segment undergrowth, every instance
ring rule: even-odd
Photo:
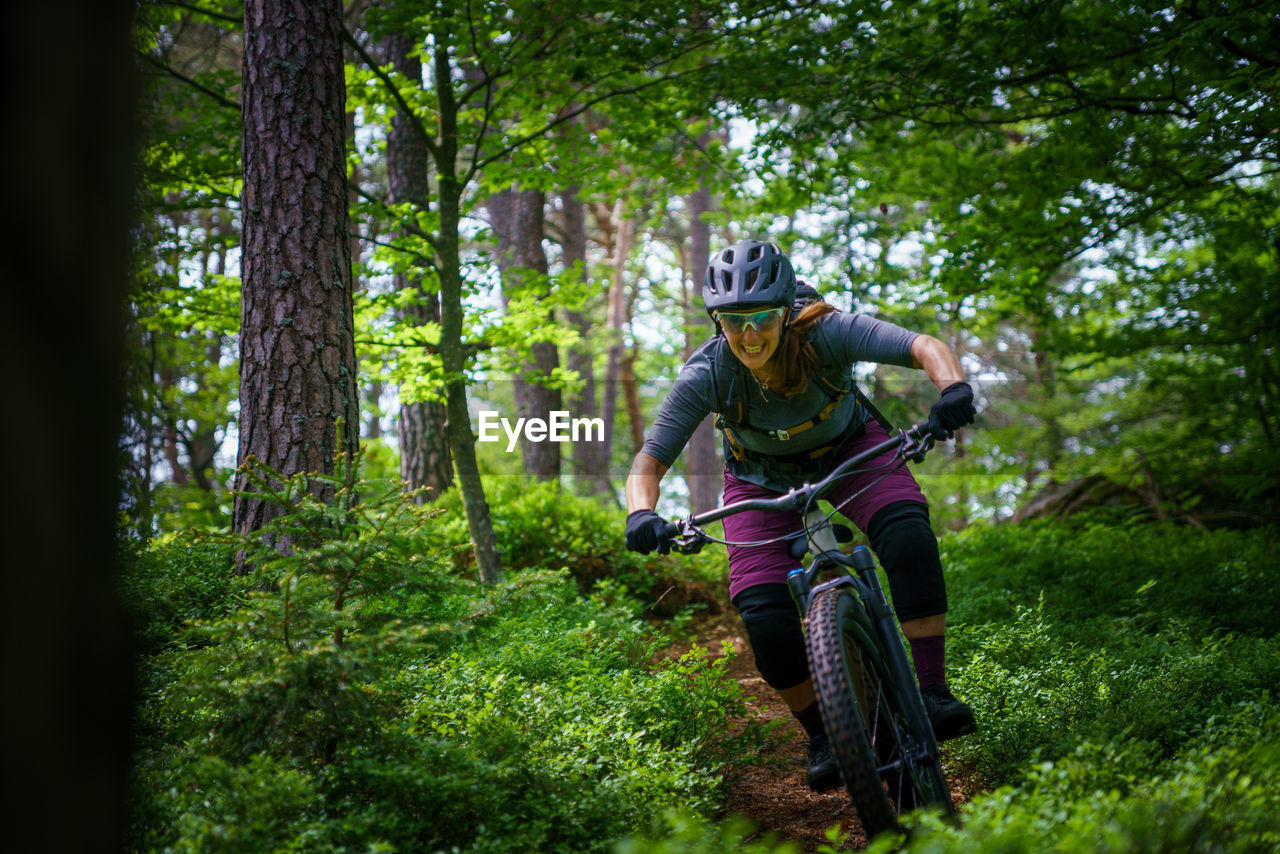
[[[510,572],[499,586],[476,582],[458,546],[458,521],[448,505],[423,509],[397,490],[379,493],[353,476],[286,478],[260,467],[250,471],[257,493],[287,512],[252,537],[175,536],[137,551],[131,562],[126,591],[145,624],[139,739],[131,846],[134,851],[361,851],[606,851],[614,839],[648,830],[653,816],[669,810],[709,816],[720,802],[724,773],[752,757],[765,735],[760,725],[734,735],[730,721],[749,716],[737,684],[724,676],[728,658],[712,661],[699,649],[671,662],[654,655],[667,641],[644,620],[645,605],[627,581],[643,586],[647,570],[633,560],[621,579],[594,578],[586,595],[571,573],[575,554],[561,551],[532,566],[518,567],[512,537],[546,527],[547,507],[538,501],[507,506],[503,514]],[[605,560],[620,550],[621,516],[597,518],[613,531],[574,544]],[[565,518],[597,519],[585,500],[559,495]],[[239,580],[232,571],[237,551],[255,574]]]

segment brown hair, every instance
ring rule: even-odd
[[[775,376],[771,378],[770,388],[783,396],[792,396],[803,392],[807,387],[809,379],[818,368],[818,357],[809,339],[820,318],[839,309],[823,301],[818,300],[808,304],[789,321],[778,347],[770,361],[774,363]]]

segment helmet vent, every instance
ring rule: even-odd
[[[764,245],[758,244],[750,248],[748,255],[748,260],[749,262],[758,260],[763,255]]]
[[[732,264],[734,260],[734,252],[732,248],[725,250],[722,254],[723,263],[728,264]]]
[[[731,273],[728,271],[722,271],[721,276],[723,292],[727,294],[731,292]]]
[[[753,268],[747,272],[746,289],[749,290],[753,289],[759,276],[759,272],[758,268]]]
[[[768,281],[770,283],[777,282],[780,276],[781,261],[776,260],[770,265]]]

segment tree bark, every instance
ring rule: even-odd
[[[684,306],[684,325],[685,335],[684,358],[688,358],[715,331],[702,304],[701,283],[709,262],[710,244],[710,228],[704,217],[712,208],[711,194],[705,179],[702,185],[687,197],[690,232]],[[686,478],[689,489],[692,513],[700,513],[714,508],[718,503],[723,481],[716,452],[713,418],[708,416],[697,427],[691,437],[686,452]],[[699,141],[704,147],[711,140],[708,132]]]
[[[545,193],[537,190],[506,189],[489,198],[490,221],[497,235],[497,261],[501,273],[504,303],[509,306],[512,298],[533,288],[545,289],[548,264],[543,246]],[[546,387],[545,382],[559,366],[559,352],[552,342],[539,341],[530,344],[530,358],[524,361],[519,374],[513,379],[516,417],[549,420],[551,411],[564,409],[560,389]],[[558,479],[560,472],[560,443],[547,441],[539,442],[524,441],[520,445],[525,473],[544,480]],[[555,324],[554,312],[547,312],[546,323]]]
[[[243,155],[244,160],[239,463],[255,457],[284,474],[335,471],[336,425],[341,422],[341,449],[352,454],[358,447],[359,407],[353,324],[353,287],[345,157],[345,78],[341,46],[341,3],[337,0],[297,3],[280,0],[248,0],[244,6]],[[246,481],[239,477],[233,524],[241,534],[257,530],[279,511],[242,493]]]
[[[580,340],[567,353],[567,367],[578,375],[582,383],[581,390],[570,398],[568,403],[574,417],[595,418],[599,413],[592,341],[593,331],[586,312],[570,311],[565,313],[568,321],[577,332]],[[563,232],[562,257],[566,272],[578,268],[582,277],[587,277],[587,252],[586,207],[580,196],[580,187],[570,187],[561,194],[561,227]],[[571,448],[573,476],[584,492],[592,495],[613,494],[608,468],[608,457],[603,452],[606,446],[601,442],[575,442]]]
[[[453,466],[445,427],[446,405],[438,400],[401,402],[398,424],[401,478],[407,488],[428,490],[419,494],[419,502],[433,501],[453,485]],[[397,113],[393,118],[387,146],[389,201],[394,204],[408,202],[417,210],[427,211],[430,201],[428,164],[430,154],[421,135],[416,130],[410,117]],[[396,290],[416,289],[416,300],[404,310],[404,318],[419,324],[440,321],[439,296],[425,286],[424,277],[419,269],[413,274],[397,273]],[[393,34],[384,41],[386,55],[398,72],[410,80],[422,81],[422,67],[418,46],[401,34]]]
[[[605,430],[604,452],[611,460],[615,437],[619,385],[623,367],[624,353],[623,328],[628,318],[625,281],[625,271],[634,238],[634,221],[625,215],[623,202],[620,198],[615,204],[609,221],[612,237],[611,255],[612,273],[608,295],[606,330],[608,342],[602,404],[602,414]]]

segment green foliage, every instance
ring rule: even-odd
[[[486,480],[486,494],[492,498],[491,511],[504,567],[514,570],[537,569],[567,570],[587,592],[603,579],[614,579],[654,615],[668,618],[690,603],[717,603],[727,564],[722,550],[709,549],[695,558],[637,554],[624,549],[625,513],[592,498],[576,495],[553,483],[520,476],[496,476]],[[450,511],[453,520],[448,529],[456,543],[468,539],[457,512],[461,498],[454,492],[442,497],[439,506]]]
[[[1060,620],[1088,625],[1089,618],[1122,618],[1148,630],[1162,628],[1162,621],[1175,616],[1203,633],[1217,628],[1254,635],[1271,635],[1275,630],[1274,603],[1280,595],[1280,578],[1274,559],[1277,532],[1274,528],[1205,531],[1183,525],[1117,524],[1083,518],[1078,521],[977,527],[943,541],[949,584],[964,592],[954,597],[951,619],[969,624],[1006,621],[1015,615],[1015,606],[1034,607],[1043,595],[1045,611]]]
[[[685,810],[666,812],[655,818],[648,834],[621,841],[613,849],[613,854],[738,854],[795,854],[801,849],[794,843],[777,841],[771,837],[760,839],[749,839],[754,835],[752,825],[741,817],[735,816],[717,824],[710,824]]]
[[[612,581],[584,599],[562,570],[524,569],[499,586],[479,585],[455,569],[448,509],[420,507],[398,492],[381,494],[340,467],[340,475],[286,477],[257,466],[247,472],[257,493],[286,511],[256,534],[215,543],[171,540],[144,551],[133,563],[131,591],[142,613],[169,601],[153,633],[169,646],[147,660],[132,848],[139,851],[606,850],[612,839],[643,832],[655,812],[685,808],[708,814],[716,808],[724,770],[753,756],[767,734],[762,726],[732,735],[731,721],[749,716],[738,686],[726,676],[727,657],[711,661],[702,650],[654,666],[661,643],[634,614],[638,606]],[[251,585],[230,581],[235,548],[255,570]]]
[[[179,642],[184,632],[195,623],[224,618],[247,588],[246,580],[233,574],[233,551],[228,545],[208,542],[195,542],[172,535],[159,540],[146,549],[125,555],[121,589],[123,598],[130,605],[142,651],[149,653]]]
[[[1102,743],[1082,743],[1066,757],[1034,765],[1021,787],[1003,787],[975,801],[958,829],[924,817],[914,829],[906,849],[914,854],[940,854],[944,852],[1076,851],[1121,852],[1211,851],[1248,853],[1280,850],[1280,752],[1273,735],[1280,721],[1274,710],[1245,705],[1229,720],[1216,721],[1204,740],[1172,762],[1158,766],[1138,747],[1120,738]],[[874,853],[894,850],[893,840],[885,839],[872,846]]]
[[[1273,556],[1274,529],[1211,532],[1168,525],[1073,525],[1057,523],[975,529],[945,541],[952,599],[950,640],[951,680],[978,712],[980,732],[950,747],[951,757],[993,784],[1017,779],[1037,762],[1069,755],[1082,743],[1103,744],[1122,735],[1129,748],[1153,765],[1180,755],[1229,718],[1243,700],[1274,708],[1273,689],[1280,677],[1280,650],[1275,643],[1274,596],[1280,584],[1280,568]]]

